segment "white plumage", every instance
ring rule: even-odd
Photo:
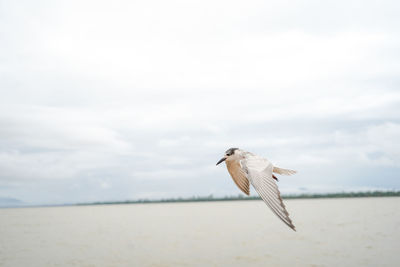
[[[226,151],[225,155],[217,164],[217,165],[223,161],[225,161],[228,170],[232,178],[241,191],[248,195],[250,194],[249,181],[262,199],[277,216],[287,225],[295,231],[295,228],[284,205],[278,188],[276,182],[276,177],[272,174],[275,173],[286,175],[290,175],[296,173],[296,171],[276,167],[266,159],[245,151],[235,148],[231,148]]]

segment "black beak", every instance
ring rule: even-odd
[[[216,165],[218,165],[227,159],[226,158],[225,156],[224,158],[220,159],[217,163]]]

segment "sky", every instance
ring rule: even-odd
[[[283,194],[297,193],[400,189],[400,22],[398,1],[308,1],[304,0],[242,1],[221,0],[183,1],[172,0],[124,1],[0,1],[0,197],[18,199],[28,204],[53,204],[136,199],[155,199],[175,197],[236,195],[240,194],[223,165],[214,166],[228,148],[237,147],[265,157],[276,166],[298,170],[295,176],[280,177],[279,188]]]

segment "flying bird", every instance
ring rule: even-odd
[[[291,175],[296,173],[296,171],[277,167],[266,159],[249,152],[244,151],[238,148],[230,148],[225,153],[224,157],[219,160],[216,165],[217,165],[225,161],[228,171],[236,185],[238,186],[241,191],[247,195],[250,195],[250,183],[268,206],[282,221],[292,229],[296,231],[283,202],[278,188],[276,182],[278,179],[273,173],[284,175]]]

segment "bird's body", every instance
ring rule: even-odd
[[[296,230],[283,203],[276,182],[277,179],[273,173],[285,175],[290,175],[296,173],[295,171],[272,166],[274,165],[266,159],[245,151],[235,148],[230,148],[225,152],[225,156],[217,163],[217,165],[222,162],[225,161],[228,171],[235,183],[241,191],[248,195],[250,194],[250,184],[252,185],[263,200],[278,217],[287,225],[294,230]]]

